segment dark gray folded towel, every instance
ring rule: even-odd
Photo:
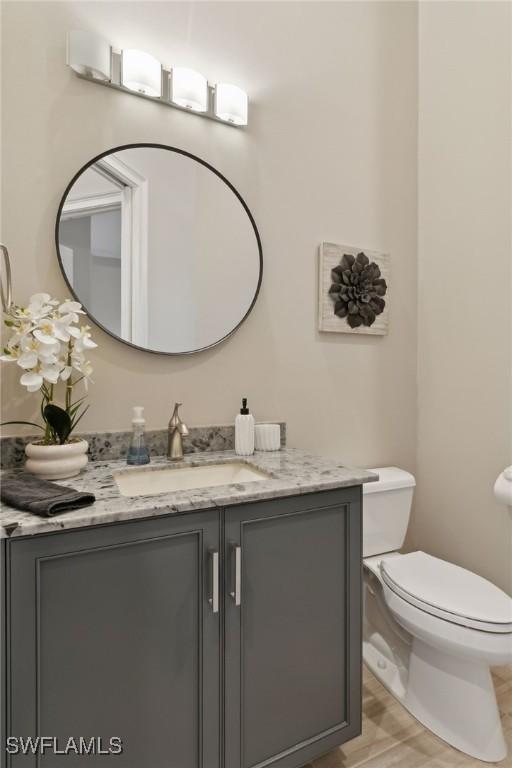
[[[0,493],[1,500],[14,507],[41,516],[49,517],[93,504],[95,500],[94,493],[82,492],[41,479],[33,475],[21,473],[2,478]]]

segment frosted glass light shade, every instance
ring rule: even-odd
[[[122,52],[122,85],[128,89],[154,97],[161,97],[161,65],[158,60],[146,52],[135,49],[124,49]]]
[[[171,100],[178,105],[199,112],[206,112],[208,108],[208,86],[206,78],[200,73],[188,68],[182,67],[174,67],[172,71],[171,86]]]
[[[100,36],[93,33],[80,30],[73,30],[68,32],[67,43],[67,64],[80,75],[91,76],[97,79],[106,80],[111,80],[111,48],[109,43]]]
[[[215,114],[221,120],[239,125],[247,125],[248,117],[248,101],[247,94],[240,88],[234,85],[223,83],[218,83],[215,88]]]

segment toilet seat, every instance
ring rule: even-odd
[[[465,569],[419,551],[408,554],[383,558],[380,562],[381,580],[397,595],[421,610],[449,622],[485,632],[498,633],[512,633],[512,599],[492,583]]]

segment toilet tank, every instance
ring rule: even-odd
[[[363,557],[368,557],[398,550],[402,547],[405,537],[409,521],[415,483],[415,479],[413,475],[396,467],[385,467],[369,470],[379,474],[379,481],[363,484]]]

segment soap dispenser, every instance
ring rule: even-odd
[[[145,427],[144,408],[140,406],[133,407],[132,430],[132,434],[127,456],[127,464],[132,465],[142,465],[150,463],[149,451],[146,445],[144,434]]]
[[[243,398],[240,413],[236,416],[235,423],[235,451],[237,455],[247,456],[254,454],[255,423],[254,419],[247,406],[247,398]]]

